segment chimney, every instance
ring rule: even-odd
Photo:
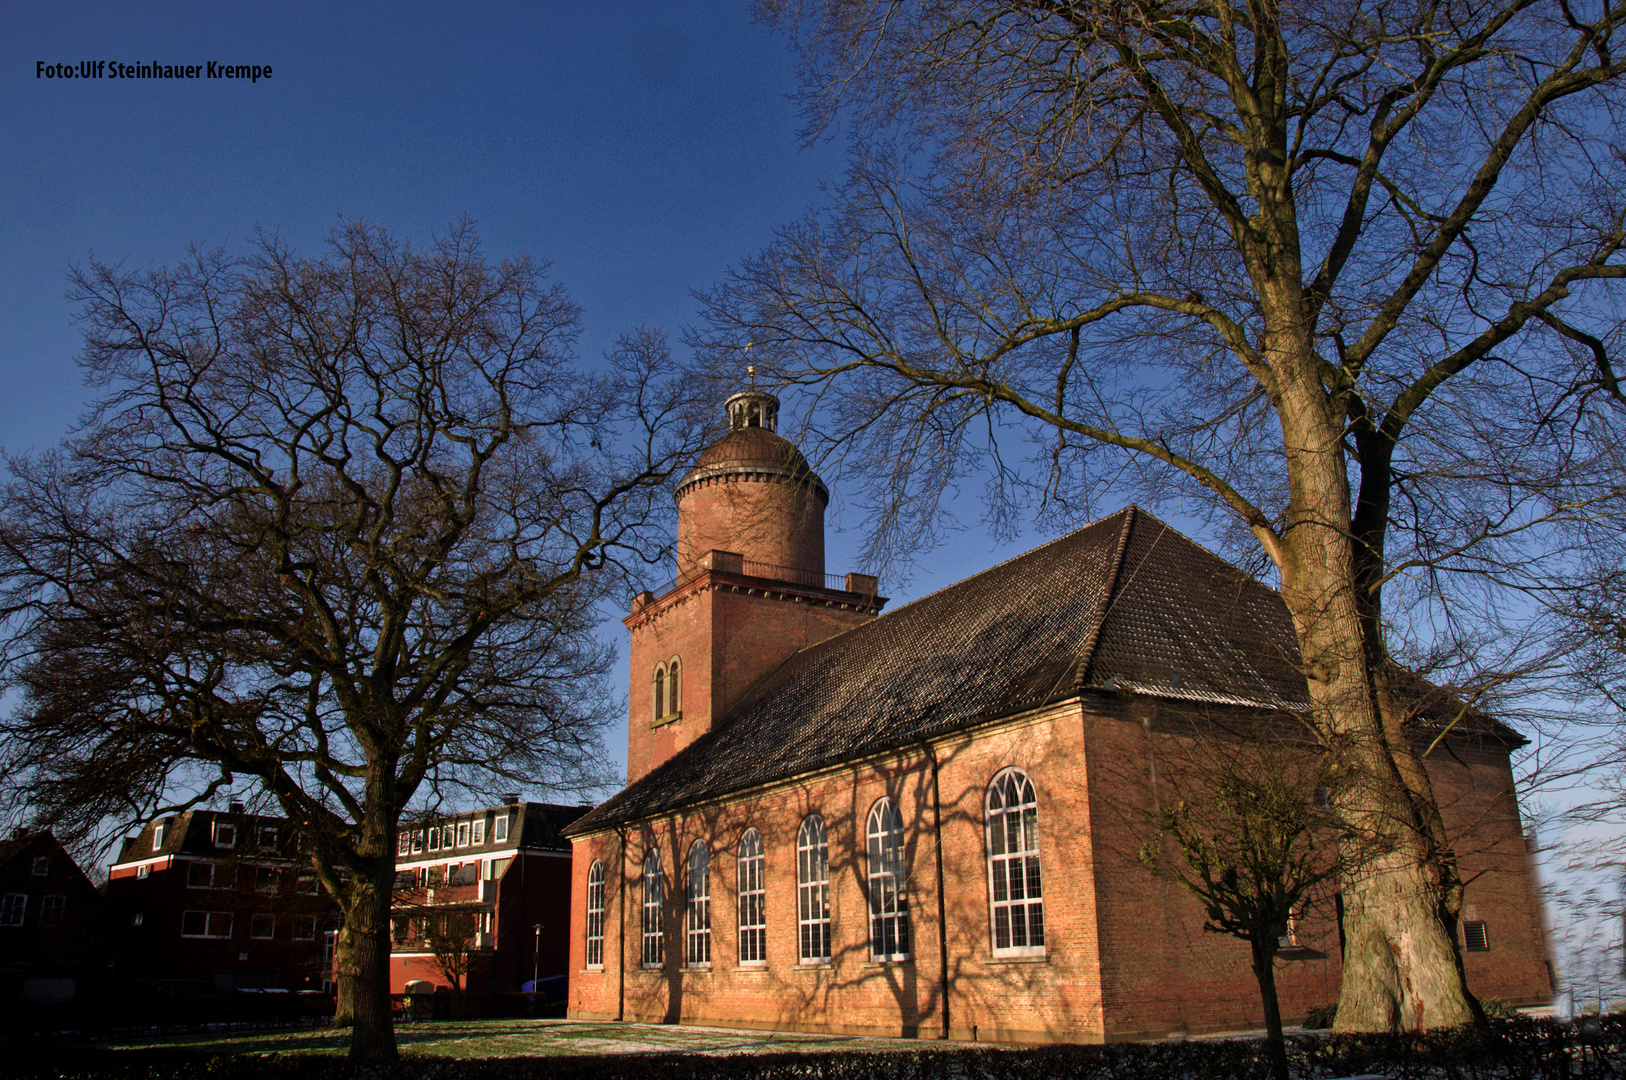
[[[25,838],[28,834],[28,831],[25,827],[19,826],[12,828],[11,839],[16,840]]]
[[[240,802],[234,801],[229,804],[229,812],[233,814],[240,814],[244,813],[245,807],[244,803]]]
[[[502,803],[509,806],[517,805],[520,800],[520,793],[505,793],[499,797]]]

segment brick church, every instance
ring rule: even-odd
[[[731,431],[704,451],[678,487],[678,578],[632,601],[628,787],[566,830],[573,843],[570,1016],[957,1039],[1106,1041],[1261,1027],[1262,1011],[1245,941],[1203,931],[1203,910],[1172,881],[1142,867],[1127,805],[1156,798],[1156,761],[1198,723],[1225,731],[1251,719],[1302,715],[1307,703],[1288,615],[1276,594],[1143,511],[1130,508],[887,614],[874,577],[825,575],[823,518],[829,491],[776,427],[777,398],[752,390],[727,401]],[[1552,988],[1508,757],[1522,738],[1494,720],[1475,713],[1449,727],[1427,760],[1466,881],[1463,960],[1474,992],[1520,1004],[1545,1003]],[[1278,963],[1278,986],[1288,1022],[1339,995],[1340,937],[1336,904],[1326,903],[1295,920]],[[1419,737],[1433,742],[1457,712],[1442,708],[1418,716]]]

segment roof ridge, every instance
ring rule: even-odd
[[[1119,535],[1117,547],[1112,560],[1110,573],[1096,610],[1092,614],[1092,626],[1081,648],[1071,685],[1073,689],[1081,688],[1085,683],[1085,678],[1093,662],[1104,624],[1116,598],[1124,567],[1129,539],[1136,521],[1138,508],[1134,503],[1122,511],[1125,519]]]

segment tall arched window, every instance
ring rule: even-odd
[[[765,964],[765,892],[764,875],[765,859],[760,835],[753,827],[743,834],[738,848],[737,869],[737,882],[739,946],[738,960],[741,965],[758,966]]]
[[[653,682],[653,718],[658,719],[666,715],[665,701],[666,675],[666,669],[664,664],[658,664],[655,670]]]
[[[704,841],[696,840],[691,846],[685,870],[685,963],[690,966],[709,966],[711,958],[711,925],[709,905],[709,851]]]
[[[662,864],[658,851],[650,850],[645,858],[643,880],[642,928],[642,964],[646,967],[661,967],[664,963],[664,938],[662,921],[665,898],[665,882]]]
[[[986,794],[986,819],[993,944],[994,955],[1043,955],[1045,945],[1036,797],[1032,782],[1022,770],[1011,768],[996,774]]]
[[[903,836],[901,816],[891,798],[882,798],[875,803],[869,814],[867,828],[867,876],[870,916],[870,939],[872,960],[897,960],[907,958],[910,948],[910,927],[906,890],[907,874],[904,864]]]
[[[816,813],[805,818],[799,830],[797,841],[799,962],[804,963],[825,963],[831,959],[831,924],[829,904],[829,874],[827,833],[823,821]]]
[[[605,869],[602,860],[595,860],[589,871],[587,889],[586,924],[586,967],[600,969],[603,965],[603,949],[604,943],[603,928],[605,905]]]
[[[666,715],[676,715],[681,713],[681,706],[682,698],[681,694],[682,676],[680,658],[674,655],[667,664],[667,680]]]

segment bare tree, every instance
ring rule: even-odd
[[[1338,882],[1356,872],[1373,854],[1355,837],[1341,836],[1330,795],[1335,781],[1327,755],[1311,740],[1284,740],[1281,725],[1255,720],[1243,738],[1208,723],[1193,723],[1189,731],[1165,733],[1159,738],[1149,806],[1125,806],[1132,826],[1143,839],[1139,859],[1150,872],[1171,877],[1204,907],[1206,931],[1230,935],[1248,942],[1266,1022],[1268,1051],[1275,1077],[1286,1080],[1288,1069],[1275,976],[1276,958],[1309,908],[1327,907]]]
[[[720,356],[747,346],[763,374],[816,397],[831,440],[825,451],[865,476],[877,556],[906,550],[942,522],[944,494],[980,474],[989,478],[997,522],[1031,495],[1055,521],[1077,520],[1109,489],[1206,505],[1254,570],[1273,572],[1292,616],[1319,735],[1363,798],[1339,806],[1347,829],[1384,838],[1384,856],[1344,892],[1348,939],[1338,1027],[1360,1031],[1461,1024],[1473,1016],[1452,932],[1463,891],[1390,658],[1471,664],[1510,610],[1507,590],[1541,591],[1593,520],[1620,512],[1619,474],[1609,471],[1625,402],[1613,358],[1623,330],[1606,283],[1626,277],[1619,83],[1626,61],[1614,51],[1626,7],[1604,3],[1205,4],[892,0],[783,1],[762,6],[802,47],[812,130],[844,122],[854,138],[853,164],[829,211],[784,229],[775,243],[706,295],[710,322],[698,342]],[[1031,440],[1032,469],[1008,445],[1017,432]]]
[[[71,276],[86,328],[82,364],[102,399],[63,447],[36,459],[13,458],[0,533],[0,576],[8,616],[3,682],[19,703],[0,728],[0,764],[39,818],[77,837],[199,803],[242,784],[256,784],[302,832],[317,874],[345,913],[338,948],[342,1019],[353,1019],[352,1057],[386,1059],[395,1055],[388,999],[389,909],[400,814],[412,802],[449,787],[578,786],[603,776],[599,732],[611,715],[595,608],[623,567],[664,558],[671,506],[668,479],[691,459],[702,434],[657,333],[628,336],[603,371],[583,370],[570,360],[578,310],[534,261],[488,262],[467,222],[420,250],[364,222],[336,227],[322,258],[301,258],[267,234],[243,257],[195,251],[183,265],[132,273],[95,263]]]

